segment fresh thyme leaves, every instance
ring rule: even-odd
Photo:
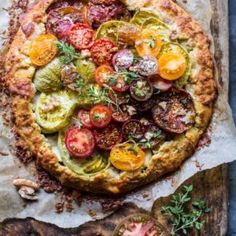
[[[138,153],[136,147],[137,146],[133,144],[133,145],[128,148],[129,149],[127,150],[133,152],[137,157]]]
[[[149,46],[150,48],[154,48],[156,44],[156,42],[154,38],[152,36],[151,39],[149,41]]]
[[[137,80],[141,78],[136,72],[132,71],[128,71],[125,69],[122,70],[122,71],[118,73],[118,76],[122,76],[123,77],[126,84],[130,84],[133,80]]]
[[[103,88],[99,88],[98,86],[90,85],[89,85],[88,89],[87,93],[88,91],[88,96],[90,96],[95,104],[101,103],[104,104],[115,103],[109,98],[108,93],[108,92],[110,88],[107,86]]]
[[[182,235],[186,235],[189,231],[189,230],[194,228],[198,230],[201,230],[204,224],[204,221],[200,221],[200,217],[205,213],[211,212],[209,208],[208,208],[203,200],[197,200],[192,202],[192,207],[194,208],[190,211],[186,211],[186,204],[190,202],[191,200],[190,194],[193,190],[193,186],[191,185],[189,186],[185,186],[184,185],[183,190],[180,194],[173,195],[169,206],[163,207],[161,208],[162,213],[170,216],[172,225],[171,235],[176,236]]]
[[[80,57],[80,54],[76,52],[76,50],[70,45],[66,43],[64,43],[60,41],[57,41],[55,42],[58,48],[58,51],[60,56],[60,60],[61,60],[63,64],[69,64]]]

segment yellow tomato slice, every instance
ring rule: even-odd
[[[162,55],[161,55],[159,59],[159,75],[163,78],[167,80],[176,80],[183,76],[187,68],[187,63],[186,59],[182,54],[178,53],[167,53]]]
[[[162,44],[162,42],[160,38],[157,33],[153,30],[149,29],[144,29],[141,34],[139,38],[136,40],[135,45],[137,51],[139,55],[139,56],[150,55],[154,56],[155,57],[159,54]]]
[[[119,145],[115,146],[111,151],[110,156],[110,160],[113,166],[118,169],[124,171],[134,171],[138,169],[144,164],[145,158],[145,152],[140,148],[136,145],[131,143],[125,143],[127,144]]]
[[[43,34],[45,35],[40,35],[32,42],[29,54],[32,63],[38,66],[43,66],[47,64],[53,60],[57,53],[57,47],[55,43],[55,42],[57,39],[54,35],[50,34]]]

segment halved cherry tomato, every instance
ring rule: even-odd
[[[112,114],[111,110],[106,106],[101,105],[97,105],[93,107],[90,112],[90,120],[92,125],[97,128],[103,128],[105,127],[111,122]]]
[[[92,132],[90,130],[86,129],[85,128],[81,129],[77,127],[72,127],[66,131],[65,141],[66,147],[72,157],[76,157],[80,159],[88,157],[93,153],[95,146],[95,139]]]
[[[94,32],[88,25],[80,23],[78,23],[73,26],[72,27],[68,33],[68,39],[69,43],[75,47],[76,49],[81,50],[88,49],[92,47],[94,40]]]
[[[128,90],[129,89],[129,85],[127,84],[122,76],[118,76],[114,81],[114,82],[111,83],[111,79],[110,82],[111,86],[113,89],[114,90],[118,92],[124,92]]]
[[[114,54],[117,50],[116,46],[115,45],[112,40],[105,38],[100,39],[96,40],[91,49],[92,56],[94,61],[97,65],[107,64],[111,64],[112,59]]]
[[[110,156],[110,160],[113,166],[118,169],[124,171],[134,171],[138,169],[144,164],[145,158],[145,152],[140,148],[136,145],[131,143],[124,143],[126,144],[114,146],[111,151]]]
[[[113,147],[118,144],[122,141],[122,137],[120,127],[116,124],[112,123],[103,129],[98,129],[94,131],[94,133],[96,141],[97,146],[101,149],[106,150],[111,150],[112,148]]]
[[[155,30],[148,29],[144,29],[141,34],[139,38],[136,40],[135,45],[137,51],[140,56],[149,55],[156,57],[160,51],[162,44],[161,40]]]
[[[95,79],[98,84],[102,87],[105,84],[110,84],[110,78],[115,75],[113,68],[107,65],[102,65],[98,67],[95,72]]]
[[[167,53],[162,55],[161,55],[159,59],[159,75],[163,78],[167,80],[176,80],[183,76],[187,68],[187,63],[186,59],[182,54],[178,53]]]
[[[156,75],[152,77],[151,76],[150,80],[154,88],[160,90],[162,92],[164,92],[168,90],[172,87],[172,81],[166,80],[161,78],[160,76]]]
[[[38,66],[43,66],[47,64],[53,60],[57,53],[57,47],[55,43],[55,42],[57,39],[54,35],[50,34],[46,34],[42,35],[39,35],[32,43],[30,49],[29,55],[32,62],[34,64]]]
[[[83,109],[79,111],[78,116],[79,119],[82,124],[85,128],[91,129],[93,127],[90,120],[90,114],[89,116],[90,112],[88,111]]]
[[[126,105],[125,104],[121,104],[119,107],[115,107],[117,106],[111,104],[109,107],[111,109],[112,113],[112,117],[115,121],[120,122],[124,122],[128,121],[131,117],[126,109]]]

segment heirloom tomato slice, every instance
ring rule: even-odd
[[[187,68],[187,62],[185,58],[182,54],[178,53],[167,53],[162,55],[161,55],[159,59],[159,75],[163,78],[167,80],[176,80],[183,76]]]
[[[29,56],[33,64],[37,66],[43,66],[47,64],[53,60],[57,53],[57,47],[55,43],[55,42],[57,39],[54,35],[50,34],[42,34],[44,35],[39,35],[39,36],[35,38],[31,45],[29,53]]]
[[[97,105],[93,107],[90,112],[90,121],[93,126],[97,128],[103,128],[105,127],[111,122],[112,114],[111,110],[106,106],[101,105]]]
[[[107,64],[111,64],[112,59],[114,54],[117,50],[116,46],[115,45],[112,40],[105,38],[100,39],[96,40],[91,49],[92,56],[94,61],[97,65]]]
[[[119,126],[116,124],[112,123],[103,129],[98,129],[94,131],[95,139],[96,139],[96,143],[99,148],[103,150],[111,150],[115,145],[119,144],[122,140],[121,130]]]
[[[73,26],[72,27],[68,33],[68,39],[69,43],[79,50],[89,49],[93,45],[94,39],[94,31],[86,24],[80,23],[78,23]]]
[[[144,164],[145,158],[145,152],[135,144],[131,143],[124,143],[126,144],[116,145],[116,146],[112,148],[110,155],[110,160],[113,166],[118,169],[124,171],[134,171],[138,169]]]
[[[95,146],[95,140],[93,134],[90,130],[86,129],[85,128],[81,129],[77,127],[72,127],[66,131],[65,140],[66,147],[69,152],[71,156],[79,158],[84,158],[88,157],[93,153]]]
[[[139,55],[139,56],[150,55],[155,57],[159,54],[162,44],[162,42],[155,30],[148,29],[144,29],[141,34],[139,38],[136,40],[135,45],[137,51]]]

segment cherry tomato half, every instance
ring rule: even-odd
[[[98,67],[95,72],[95,79],[98,84],[98,85],[102,87],[105,84],[109,85],[110,83],[110,78],[114,76],[115,74],[113,68],[107,65],[102,65]]]
[[[89,49],[93,45],[94,39],[94,32],[88,25],[80,23],[78,23],[73,26],[72,27],[68,33],[68,39],[69,43],[79,50]]]
[[[90,112],[88,111],[83,109],[79,111],[78,116],[79,119],[82,124],[85,128],[91,129],[93,127],[90,120],[90,114],[89,116]]]
[[[106,106],[101,105],[97,105],[93,107],[90,112],[90,120],[92,125],[97,128],[103,128],[105,127],[111,122],[112,114],[111,110]]]
[[[43,34],[45,35],[40,35],[34,39],[34,40],[31,45],[29,55],[32,62],[34,64],[38,66],[43,66],[47,64],[53,60],[57,53],[57,47],[55,43],[55,42],[57,39],[54,35],[50,34]]]
[[[124,171],[134,171],[138,169],[144,164],[145,158],[145,152],[140,148],[136,145],[131,143],[125,143],[127,144],[119,145],[115,146],[111,151],[110,156],[110,160],[113,166],[118,169]]]
[[[164,92],[168,90],[172,87],[172,81],[166,80],[161,78],[160,76],[156,75],[152,77],[151,76],[150,80],[154,88],[160,90],[162,92]]]
[[[71,156],[81,159],[88,157],[93,153],[95,146],[95,139],[92,132],[90,130],[86,129],[85,128],[81,129],[77,127],[72,127],[66,131],[65,141],[66,147],[69,152]]]
[[[159,59],[159,75],[163,78],[167,80],[176,80],[183,76],[187,68],[187,63],[186,59],[182,54],[178,53],[166,53],[168,54],[163,54]]]
[[[97,65],[107,64],[111,64],[112,59],[114,54],[117,50],[116,46],[115,45],[112,40],[105,38],[100,39],[96,40],[91,49],[92,56],[94,61]]]

